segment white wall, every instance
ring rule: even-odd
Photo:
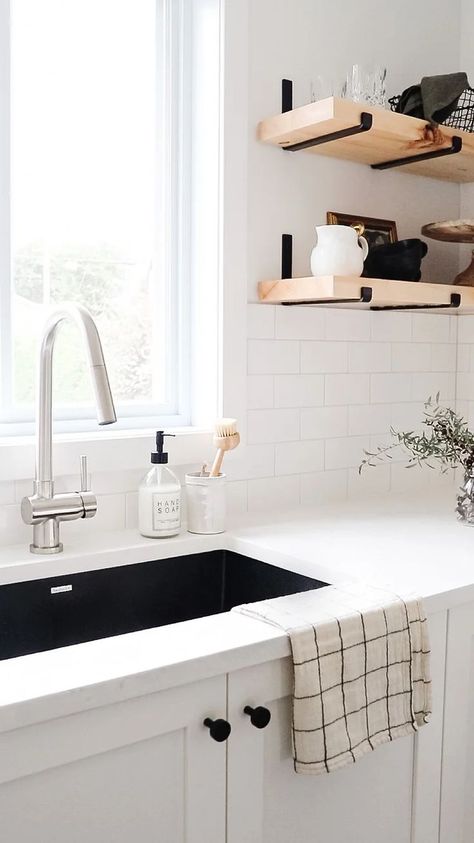
[[[309,101],[311,76],[318,73],[342,77],[353,63],[382,63],[388,68],[388,92],[397,93],[427,74],[457,70],[459,63],[459,2],[449,3],[449,16],[444,0],[388,0],[348,3],[341,0],[250,0],[249,97],[249,258],[248,293],[250,302],[256,300],[256,282],[261,279],[278,277],[280,262],[280,238],[282,232],[294,233],[294,274],[309,274],[309,256],[314,239],[314,226],[325,222],[326,210],[335,210],[397,220],[400,238],[419,236],[421,225],[429,221],[457,216],[459,209],[459,186],[403,174],[402,170],[373,171],[366,166],[303,153],[289,153],[256,142],[255,128],[260,119],[280,111],[280,81],[283,76],[294,81],[295,106]],[[457,269],[457,248],[429,241],[429,254],[423,263],[424,275],[429,280],[450,280]]]
[[[284,501],[307,503],[423,486],[433,481],[432,473],[409,471],[399,464],[368,472],[360,479],[357,470],[364,449],[385,442],[391,424],[401,429],[418,425],[424,399],[439,390],[446,401],[455,402],[456,319],[445,315],[355,312],[313,308],[280,308],[250,304],[248,324],[248,442],[259,461],[247,484],[249,508],[267,509]],[[342,79],[352,63],[382,63],[388,68],[388,94],[397,93],[427,74],[459,69],[460,3],[450,4],[448,21],[445,4],[438,0],[346,3],[315,0],[251,0],[249,30],[248,273],[248,300],[255,303],[258,280],[279,277],[281,232],[294,234],[294,275],[309,275],[309,256],[314,240],[314,226],[325,222],[327,209],[397,220],[399,238],[419,236],[423,223],[459,215],[459,186],[406,175],[400,170],[378,173],[365,166],[302,153],[290,154],[257,142],[254,130],[259,120],[280,110],[280,78],[293,79],[295,106],[310,100],[310,79],[317,74]],[[431,281],[449,281],[458,272],[458,249],[431,241],[423,267],[424,277]]]
[[[418,236],[422,223],[460,215],[460,189],[455,185],[411,176],[400,171],[376,172],[364,166],[313,155],[287,153],[256,142],[256,123],[279,110],[281,77],[293,79],[296,106],[309,100],[311,75],[338,74],[341,78],[353,62],[386,64],[389,92],[395,93],[427,74],[459,69],[461,28],[464,54],[468,55],[473,41],[465,27],[466,20],[474,31],[474,10],[463,0],[464,26],[460,26],[461,0],[448,4],[439,0],[361,0],[354,4],[337,0],[248,0],[248,45],[245,36],[247,0],[228,0],[232,11],[229,20],[232,66],[226,70],[233,98],[227,111],[226,128],[236,133],[248,126],[248,143],[230,144],[235,161],[227,160],[227,221],[224,262],[228,319],[233,331],[227,335],[225,356],[229,396],[237,386],[225,412],[241,404],[241,427],[248,430],[248,445],[227,458],[229,510],[262,509],[398,490],[438,482],[433,472],[406,471],[400,464],[367,473],[361,481],[356,473],[363,447],[385,442],[390,423],[402,427],[416,425],[424,397],[439,390],[447,401],[455,401],[457,318],[447,315],[373,313],[310,308],[286,309],[255,304],[257,281],[279,276],[281,232],[294,234],[294,274],[308,274],[314,226],[324,222],[327,209],[396,219],[400,237]],[[99,515],[87,523],[64,525],[64,535],[136,525],[136,492],[140,471],[119,470],[121,454],[117,451],[116,471],[92,475],[92,485],[99,495]],[[23,482],[0,484],[0,540],[28,542],[31,531],[20,524],[19,499],[31,486]],[[423,268],[426,280],[449,281],[458,270],[458,247],[430,242]],[[245,365],[238,338],[244,334],[247,320],[248,351],[247,397],[239,379]],[[473,317],[463,317],[463,347],[469,340]],[[463,398],[474,401],[463,373],[458,376]],[[462,347],[462,368],[471,367],[471,349]],[[471,188],[462,190],[463,208],[474,196]],[[58,488],[72,488],[70,477],[59,479]],[[242,272],[238,260],[247,249]],[[248,75],[248,101],[244,87]]]

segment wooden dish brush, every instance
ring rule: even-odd
[[[215,432],[213,440],[215,447],[218,449],[210,472],[209,477],[217,477],[221,472],[222,463],[225,452],[235,449],[240,444],[240,435],[237,431],[237,420],[230,418],[224,418],[217,421],[215,427]]]

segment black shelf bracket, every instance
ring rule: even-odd
[[[373,124],[373,115],[367,112],[361,112],[360,124],[321,136],[281,147],[286,151],[297,151],[355,135],[370,130]],[[463,144],[461,137],[454,135],[451,140],[451,146],[447,148],[437,149],[380,163],[370,165],[372,169],[383,170],[398,167],[409,164],[449,156],[461,152]],[[284,114],[293,109],[293,81],[286,79],[282,79],[282,87],[281,109]]]
[[[453,136],[450,147],[431,151],[412,156],[409,156],[377,164],[372,164],[370,168],[377,170],[383,170],[401,166],[412,163],[448,156],[459,153],[462,149],[462,138],[458,136]]]
[[[371,287],[362,286],[360,289],[360,293],[359,297],[351,298],[347,298],[315,299],[299,301],[283,301],[280,303],[284,306],[295,306],[322,305],[331,306],[337,304],[370,303],[372,299],[373,291]]]
[[[286,79],[282,79],[281,90],[281,95],[282,99],[281,104],[281,110],[283,114],[293,109],[293,81]]]
[[[450,297],[450,302],[443,304],[421,304],[399,305],[372,306],[370,310],[377,311],[412,310],[439,309],[444,309],[459,308],[461,304],[461,294],[457,293],[452,293]]]
[[[291,234],[282,234],[281,249],[281,279],[292,279],[292,254],[293,238]]]
[[[362,133],[368,131],[372,126],[373,122],[373,118],[371,114],[367,112],[362,112],[361,115],[360,123],[354,126],[343,129],[303,141],[280,147],[286,151],[297,151]],[[292,80],[282,79],[282,114],[293,109],[293,85]]]

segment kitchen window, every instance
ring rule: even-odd
[[[206,340],[216,358],[217,317],[218,147],[219,142],[218,83],[204,86],[207,76],[219,78],[218,0],[0,0],[1,30],[0,106],[2,133],[0,144],[0,306],[1,434],[30,433],[33,428],[37,340],[47,306],[67,300],[85,304],[97,320],[121,426],[126,428],[192,424],[193,361],[200,357],[194,346],[199,338],[193,308],[196,297],[206,295],[209,307]],[[56,428],[65,432],[86,431],[95,426],[87,368],[76,327],[65,324],[58,333],[54,377]],[[205,263],[196,244],[196,233],[203,225],[198,211],[205,214],[207,253]],[[217,393],[217,364],[210,365],[210,404]],[[207,119],[207,144],[200,143],[200,121]]]

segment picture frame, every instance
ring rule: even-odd
[[[388,220],[362,216],[363,215],[352,215],[339,212],[327,211],[327,224],[332,225],[363,226],[364,230],[360,231],[366,239],[370,248],[391,243],[395,243],[398,239],[396,222],[392,220]]]

